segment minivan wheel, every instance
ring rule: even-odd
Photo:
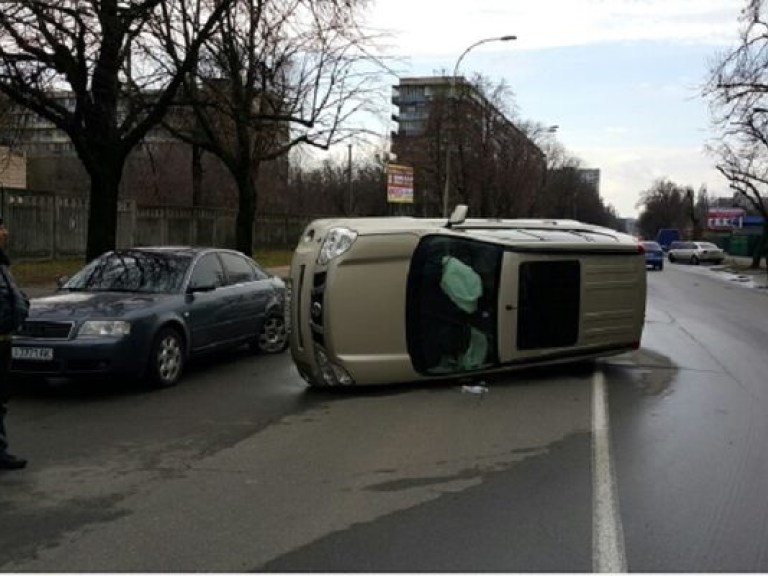
[[[263,353],[275,354],[283,352],[287,349],[289,342],[287,328],[285,319],[282,315],[274,314],[270,314],[265,320],[256,343],[257,351]]]
[[[174,386],[180,379],[184,365],[184,348],[182,338],[177,330],[169,326],[160,330],[156,336],[150,356],[148,373],[151,383],[157,387],[162,388]]]

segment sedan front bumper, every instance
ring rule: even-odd
[[[139,375],[144,372],[146,355],[138,350],[130,338],[120,337],[107,337],[59,341],[17,337],[12,339],[12,349],[11,372],[17,374],[49,376],[106,375]]]

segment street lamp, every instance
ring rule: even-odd
[[[453,75],[451,79],[451,85],[450,98],[455,100],[456,84],[456,80],[460,64],[464,57],[474,48],[485,43],[497,41],[509,41],[518,39],[515,35],[507,35],[499,37],[495,37],[483,39],[474,43],[464,50],[457,60],[454,68]],[[450,165],[451,149],[447,146],[446,153],[446,172],[443,196],[443,217],[448,218],[449,202],[450,180]]]

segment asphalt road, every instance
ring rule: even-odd
[[[456,384],[387,387],[340,393],[308,392],[293,368],[289,356],[253,356],[241,351],[196,364],[177,388],[150,392],[135,386],[100,383],[23,389],[11,405],[8,423],[13,449],[31,460],[27,471],[0,474],[0,570],[7,572],[452,571],[766,571],[768,567],[768,500],[764,488],[768,465],[767,293],[713,278],[698,267],[670,266],[661,273],[649,273],[649,306],[642,350],[596,364],[520,372],[489,381],[487,394],[466,393]]]

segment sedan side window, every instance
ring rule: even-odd
[[[189,285],[190,289],[213,288],[219,287],[225,285],[225,280],[224,271],[218,257],[214,254],[207,254],[200,259],[195,266]]]
[[[254,281],[256,269],[249,263],[247,259],[236,254],[226,253],[221,254],[223,260],[228,280],[228,285]]]

